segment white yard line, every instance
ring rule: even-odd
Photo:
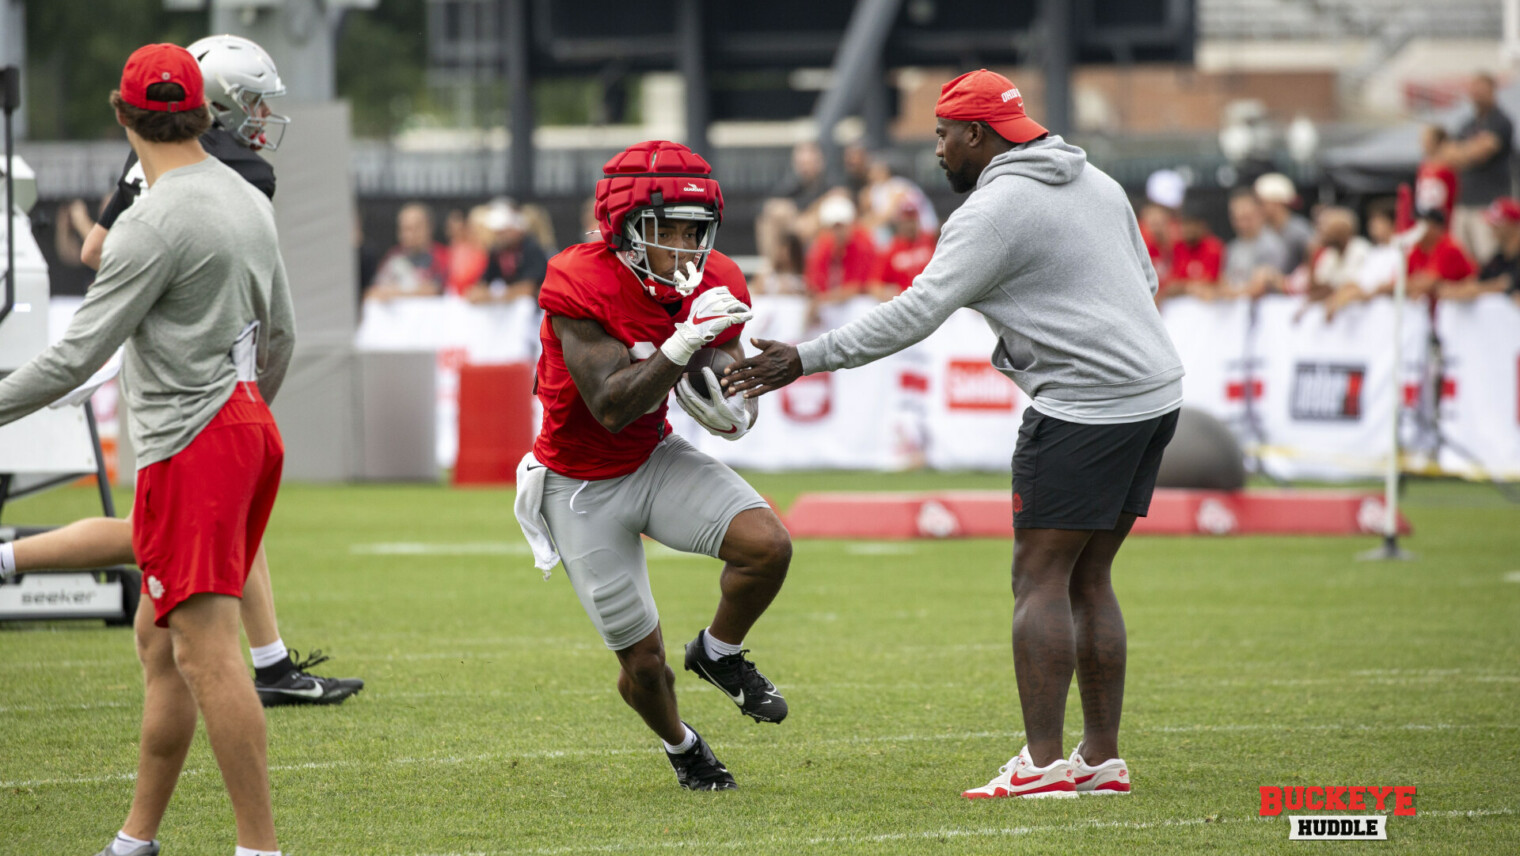
[[[1004,827],[950,828],[870,835],[808,836],[771,836],[756,839],[721,841],[648,841],[510,850],[499,850],[417,854],[417,856],[557,856],[573,853],[647,852],[657,850],[759,850],[792,847],[818,847],[881,844],[896,842],[927,841],[955,838],[1004,838],[1031,835],[1056,835],[1100,829],[1135,830],[1225,824],[1284,822],[1284,818],[1247,816],[1242,818],[1194,818],[1153,821],[1109,821],[1096,819],[1074,823]],[[1477,818],[1514,815],[1513,809],[1487,809],[1422,812],[1414,818],[1400,818],[1392,824],[1395,829],[1423,818]]]
[[[271,764],[270,772],[395,765],[453,765],[473,763],[499,763],[514,760],[641,754],[654,754],[657,746],[638,747],[581,747],[523,752],[484,753],[470,756],[430,756],[395,758],[372,762],[346,761],[321,761],[290,765]],[[1520,724],[1427,724],[1417,723],[1378,725],[1360,723],[1344,724],[1292,725],[1275,724],[1226,724],[1147,727],[1146,731],[1172,734],[1259,731],[1454,731],[1480,729],[1487,731],[1520,729]],[[830,738],[794,743],[791,747],[804,754],[810,747],[844,745],[865,745],[982,740],[1015,740],[1023,737],[1023,731],[1008,730]],[[0,789],[115,782],[136,778],[132,772],[96,776],[0,781]],[[726,748],[741,750],[769,749],[771,744],[735,741],[724,744]],[[186,768],[186,775],[207,772],[196,768]],[[1079,736],[1080,730],[1066,732],[1071,736]]]
[[[531,549],[524,541],[508,542],[445,542],[441,543],[405,542],[356,543],[350,546],[349,551],[352,555],[410,556],[450,556],[503,555],[522,556],[531,555]]]

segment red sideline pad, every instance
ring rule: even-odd
[[[1384,508],[1381,495],[1350,491],[1255,490],[1238,492],[1171,489],[1157,489],[1148,516],[1137,521],[1135,533],[1172,535],[1217,534],[1363,535],[1380,533]],[[1001,491],[946,491],[889,493],[857,492],[811,493],[799,496],[784,519],[794,538],[902,539],[956,537],[1009,537],[1013,534],[1011,494]],[[1407,520],[1400,514],[1399,529],[1403,535],[1411,532]]]
[[[532,447],[536,431],[532,418],[532,397],[533,367],[525,363],[483,365],[467,364],[459,369],[458,453],[453,477],[456,485],[514,483],[517,463]]]

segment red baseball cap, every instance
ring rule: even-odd
[[[1485,212],[1485,220],[1492,225],[1503,225],[1520,223],[1520,201],[1510,197],[1499,197],[1492,202]]]
[[[1007,78],[984,68],[962,75],[943,85],[935,112],[938,117],[963,121],[985,121],[1001,136],[1013,143],[1024,143],[1047,133],[1047,129],[1029,118],[1025,113],[1023,99],[1017,87]]]
[[[182,112],[199,108],[205,104],[203,78],[198,64],[188,51],[176,45],[164,43],[142,46],[130,56],[124,68],[119,88],[122,97],[125,102],[141,109],[158,112]],[[177,83],[185,90],[185,99],[178,101],[158,101],[149,99],[146,94],[148,87],[156,83]]]

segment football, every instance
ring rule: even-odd
[[[685,366],[684,373],[699,375],[691,379],[694,388],[700,391],[705,388],[701,383],[701,369],[706,368],[711,368],[716,376],[721,380],[725,368],[734,363],[734,359],[728,352],[710,346],[699,349],[692,357]]]

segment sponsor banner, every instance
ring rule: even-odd
[[[1390,300],[1349,306],[1328,322],[1319,306],[1303,312],[1301,300],[1283,298],[1260,301],[1250,344],[1258,362],[1261,387],[1259,436],[1247,436],[1248,445],[1260,444],[1262,463],[1269,473],[1285,479],[1371,477],[1383,474],[1391,447],[1394,396],[1402,397],[1405,383],[1417,383],[1419,362],[1429,333],[1428,316],[1422,305],[1407,305],[1402,324],[1404,353],[1412,357],[1399,372],[1394,369],[1391,341],[1395,311]]]
[[[116,618],[121,616],[123,583],[117,580],[102,583],[93,573],[44,573],[20,575],[18,584],[0,586],[0,618],[44,618],[48,616],[94,617]]]
[[[1441,306],[1437,324],[1446,372],[1440,389],[1442,442],[1438,461],[1442,470],[1476,478],[1499,477],[1508,480],[1520,480],[1520,307],[1505,295],[1488,295],[1469,303],[1448,303]]]
[[[925,462],[934,469],[1006,470],[1009,466],[1028,398],[1014,383],[991,365],[990,356],[996,346],[996,338],[980,314],[968,309],[955,312],[941,328],[917,347],[929,364],[927,370]]]
[[[1403,316],[1404,366],[1392,365],[1393,306],[1387,299],[1350,307],[1328,320],[1317,306],[1304,311],[1300,298],[1273,296],[1256,302],[1173,299],[1162,305],[1162,316],[1187,370],[1183,383],[1186,404],[1222,419],[1273,475],[1289,479],[1351,479],[1381,476],[1390,450],[1394,396],[1406,404],[1400,424],[1405,451],[1435,459],[1446,472],[1520,479],[1520,308],[1503,296],[1440,306],[1439,325],[1445,372],[1439,382],[1425,382],[1431,325],[1424,303],[1410,302]],[[987,362],[996,339],[978,313],[962,309],[922,343],[869,366],[810,378],[762,398],[756,428],[737,444],[707,435],[672,404],[672,425],[704,450],[733,465],[773,470],[828,468],[889,469],[920,465],[943,469],[1006,470],[1027,398]],[[357,346],[370,350],[430,350],[439,354],[439,461],[451,467],[457,438],[457,367],[464,362],[530,361],[536,358],[538,312],[529,302],[477,308],[458,298],[428,298],[366,306]],[[875,302],[865,298],[838,305],[814,318],[803,296],[757,296],[746,336],[800,342],[870,311]],[[1433,404],[1424,389],[1437,391],[1442,417],[1439,435],[1428,417]]]
[[[1289,840],[1319,841],[1362,840],[1387,840],[1387,817],[1374,815],[1308,816],[1289,816],[1290,826]]]
[[[1258,406],[1262,387],[1260,379],[1248,380],[1247,330],[1250,324],[1250,304],[1245,301],[1206,302],[1189,298],[1176,298],[1163,303],[1162,318],[1183,363],[1186,373],[1182,381],[1186,406],[1202,410],[1222,420],[1239,436],[1246,436],[1248,408]]]

